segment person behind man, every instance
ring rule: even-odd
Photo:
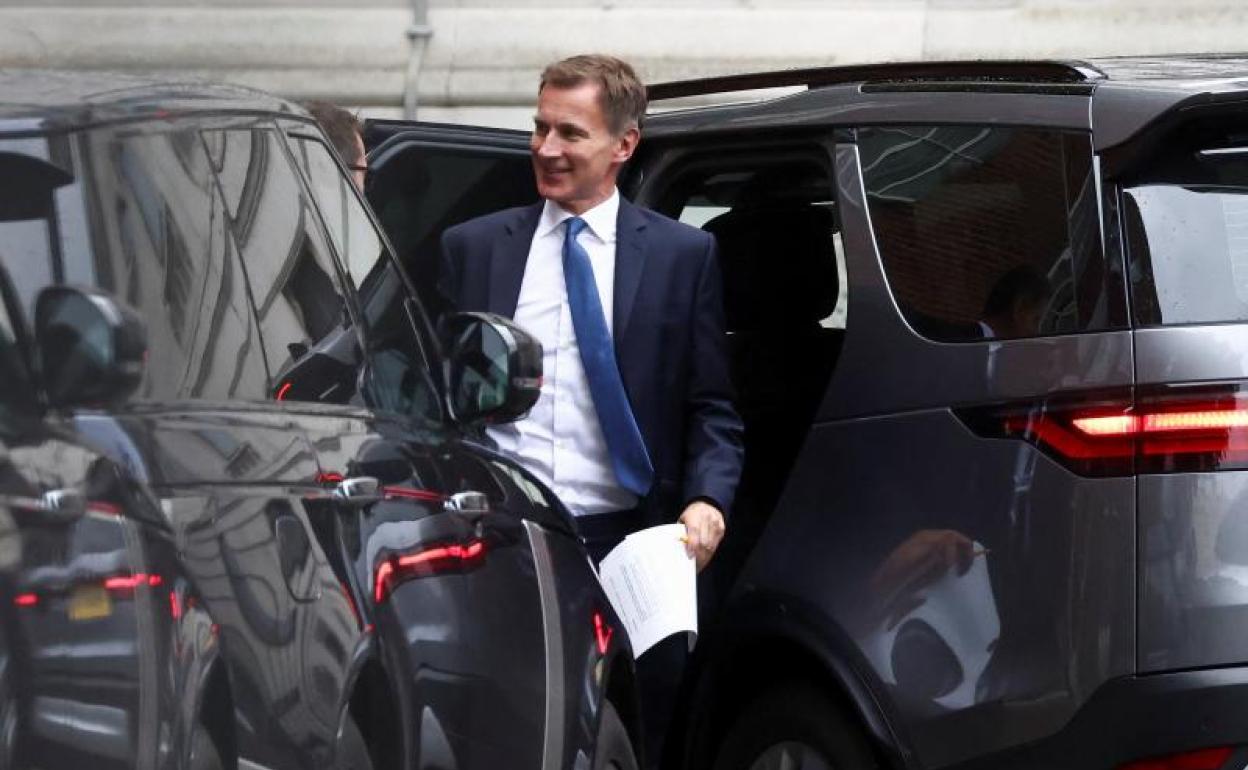
[[[362,126],[360,121],[354,114],[332,103],[321,101],[310,101],[303,105],[318,123],[345,164],[352,174],[352,178],[357,188],[362,192],[364,188],[366,167],[366,154],[362,138]]]
[[[544,378],[540,398],[526,420],[489,430],[502,449],[511,452],[556,492],[572,512],[592,557],[599,560],[631,531],[677,519],[686,526],[689,553],[703,569],[721,541],[743,463],[742,424],[731,403],[721,283],[714,240],[710,234],[632,205],[617,192],[616,178],[639,144],[646,93],[628,63],[603,55],[582,55],[554,63],[542,72],[530,149],[541,203],[488,215],[448,229],[443,236],[442,289],[459,310],[492,312],[513,318],[543,343]],[[673,636],[638,660],[651,758],[666,726],[686,650],[682,639]]]
[[[980,333],[984,339],[1026,337],[1038,334],[1043,313],[1052,291],[1048,280],[1032,265],[1024,263],[1015,266],[1003,274],[993,285],[985,302],[982,318],[978,323]]]

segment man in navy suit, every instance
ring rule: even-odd
[[[703,569],[721,541],[742,466],[742,424],[731,403],[720,273],[712,235],[630,204],[616,190],[617,175],[638,145],[647,96],[629,64],[608,56],[575,56],[548,66],[542,76],[530,146],[541,203],[484,216],[447,230],[443,237],[442,289],[464,311],[488,311],[511,317],[537,337],[544,347],[544,378],[539,402],[523,421],[489,429],[501,448],[515,454],[569,506],[593,558],[600,559],[631,530],[677,520],[686,526],[688,552]],[[653,725],[665,723],[679,671],[679,639],[639,659],[650,745],[655,739]]]

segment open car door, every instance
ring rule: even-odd
[[[368,120],[364,132],[369,168],[366,196],[396,250],[397,255],[415,283],[426,308],[437,314],[441,302],[434,292],[438,276],[439,239],[444,230],[463,221],[495,211],[536,202],[538,198],[529,153],[529,134],[523,131],[390,120]]]

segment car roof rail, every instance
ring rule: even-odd
[[[803,86],[812,89],[827,86],[865,82],[927,81],[1005,83],[1082,83],[1106,77],[1097,67],[1080,61],[1036,60],[969,60],[964,61],[900,62],[797,69],[724,76],[661,83],[648,86],[648,99],[652,101],[763,89]]]

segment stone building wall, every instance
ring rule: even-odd
[[[374,114],[402,115],[405,102],[418,104],[420,118],[522,125],[527,121],[537,71],[549,60],[586,49],[607,51],[630,58],[648,81],[788,67],[893,60],[1004,57],[1070,57],[1138,53],[1236,51],[1248,37],[1248,5],[1239,0],[181,0],[0,0],[0,66],[144,70],[241,82],[297,98],[322,97],[364,108]]]

